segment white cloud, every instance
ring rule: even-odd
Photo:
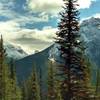
[[[40,51],[48,47],[52,44],[54,43],[54,39],[55,35],[57,29],[54,28],[46,29],[45,28],[41,30],[35,29],[30,30],[28,29],[24,29],[19,32],[20,35],[21,33],[21,36],[19,36],[16,38],[11,40],[12,43],[13,41],[13,43],[21,46],[27,53],[31,54],[33,51],[34,50],[39,50]]]
[[[42,30],[34,29],[20,28],[20,24],[14,20],[10,20],[12,21],[7,21],[4,23],[5,22],[0,22],[0,34],[3,34],[5,40],[7,41],[8,39],[8,41],[14,39],[19,38],[24,35],[35,38],[36,39],[37,39],[50,42],[53,41],[51,39],[55,34],[54,33],[58,30],[56,28],[48,27],[44,27]]]
[[[9,18],[15,18],[13,17],[18,15],[17,14],[15,11],[11,10],[16,7],[15,4],[15,0],[0,0],[0,16],[5,16]]]
[[[36,30],[34,30],[34,34],[32,34],[32,38],[33,37],[37,39],[42,40],[48,42],[53,42],[53,38],[55,37],[55,34],[57,30],[56,28],[49,27],[45,27],[41,30],[34,29]]]
[[[30,15],[23,15],[25,16],[21,15],[16,18],[14,18],[15,21],[19,23],[19,24],[23,26],[24,25],[28,23],[32,24],[31,23],[34,24],[34,23],[43,22],[48,22],[49,20],[49,16],[45,14],[46,15],[36,15],[38,16]]]
[[[0,22],[0,34],[2,34],[4,39],[4,41],[12,43],[15,45],[19,45],[25,50],[27,51],[25,52],[32,53],[34,49],[39,50],[41,50],[47,47],[52,44],[55,36],[55,32],[58,30],[55,28],[53,28],[49,26],[48,27],[44,27],[44,28],[40,30],[35,28],[36,29],[31,29],[21,28],[19,23],[15,20],[10,20],[12,21],[7,21],[4,23],[5,22]],[[38,47],[37,45],[36,43],[38,43]],[[21,41],[18,40],[22,39],[21,40]]]
[[[44,0],[27,0],[27,2],[29,9],[33,10],[35,12],[42,12],[51,13],[55,13],[60,10],[61,7],[63,3],[62,0],[48,0],[50,1]]]
[[[9,21],[5,22],[0,22],[0,34],[2,34],[3,35],[5,40],[7,41],[8,39],[8,42],[11,38],[16,37],[17,34],[13,34],[17,31],[20,30],[19,25],[19,24],[13,21]]]
[[[0,0],[0,16],[2,16],[12,20],[15,20],[21,24],[29,23],[44,22],[48,22],[49,18],[49,17],[46,13],[42,14],[44,13],[40,13],[39,15],[35,15],[35,16],[29,13],[28,12],[23,14],[22,16],[22,14],[17,12],[11,9],[14,8],[16,6],[15,3],[15,1],[13,0]]]
[[[29,9],[34,12],[41,12],[52,13],[55,14],[53,13],[57,13],[62,10],[60,9],[63,7],[61,7],[64,3],[63,4],[63,0],[48,0],[50,1],[46,0],[27,0],[27,4]],[[78,1],[79,6],[80,4],[79,9],[89,8],[93,1],[97,1],[95,0],[78,0]]]
[[[89,8],[91,6],[92,2],[97,1],[95,0],[78,0],[79,8],[80,9]]]
[[[34,51],[32,50],[43,50],[43,49],[48,47],[49,46],[54,42],[54,37],[57,35],[55,34],[57,30],[56,28],[49,27],[45,27],[41,30],[35,29],[23,29],[17,33],[21,34],[21,36],[17,36],[19,37],[15,38],[15,44],[18,44],[25,50],[30,54]],[[22,40],[20,41],[16,41],[18,39]]]

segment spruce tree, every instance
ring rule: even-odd
[[[64,6],[64,11],[60,13],[61,17],[61,20],[59,24],[58,25],[58,32],[55,34],[57,34],[56,43],[60,44],[59,45],[59,49],[61,58],[63,61],[59,66],[59,73],[62,78],[62,83],[61,88],[62,86],[62,91],[63,99],[66,100],[70,100],[74,99],[74,100],[78,99],[80,100],[89,99],[84,97],[88,97],[88,88],[87,90],[88,85],[87,84],[89,80],[88,75],[88,66],[86,64],[85,60],[84,51],[85,49],[83,45],[84,43],[81,41],[79,31],[79,16],[78,18],[79,13],[77,9],[78,3],[77,5],[77,0],[63,0],[65,5]]]
[[[96,74],[96,82],[95,91],[95,95],[94,100],[99,100],[100,98],[100,69],[98,68],[97,67]]]
[[[35,69],[34,67],[31,75],[28,81],[27,80],[27,84],[26,84],[28,88],[27,89],[27,94],[28,92],[27,98],[28,96],[27,100],[40,100],[41,99],[40,94],[40,87],[38,77],[38,75],[36,71],[36,67]]]
[[[28,100],[28,92],[29,92],[27,88],[27,85],[30,85],[26,83],[28,82],[24,81],[23,80],[21,89],[22,91],[22,99],[20,100]]]
[[[14,61],[15,60],[11,59],[10,64],[9,68],[10,66],[10,81],[11,93],[12,97],[11,95],[11,100],[21,100],[22,96],[21,95],[21,90],[18,85],[16,74],[16,70],[14,65]]]
[[[3,39],[1,34],[0,43],[0,100],[2,100],[4,96],[5,92],[5,85],[4,82],[5,84],[4,80],[5,82],[4,77],[4,60],[5,54],[5,50],[3,46]]]
[[[15,86],[16,88],[17,86],[16,87],[16,82],[15,79],[16,81],[15,77],[16,77],[14,73],[14,71],[12,68],[11,73],[8,65],[6,62],[6,54],[7,56],[6,51],[4,48],[2,35],[1,34],[0,45],[0,100],[17,100],[21,100],[21,98],[19,99],[18,96],[19,98],[18,94],[21,92],[16,92]]]
[[[61,92],[61,88],[60,83],[57,79],[55,83],[56,95],[56,99],[54,100],[63,100]]]
[[[47,79],[48,83],[48,91],[47,100],[56,100],[56,95],[55,86],[55,82],[54,71],[52,63],[53,62],[49,62],[48,66],[49,64],[48,69],[48,81]]]
[[[0,45],[0,100],[11,100],[11,93],[10,89],[11,91],[10,84],[10,77],[9,79],[10,72],[7,64],[6,63],[6,50],[4,48],[2,35],[1,34]]]
[[[56,66],[55,62],[49,61],[48,66],[48,81],[47,79],[48,83],[48,91],[47,100],[63,100],[62,97],[61,93],[60,88],[59,82],[56,77]]]

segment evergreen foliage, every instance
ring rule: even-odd
[[[26,82],[25,85],[26,83],[27,88],[26,89],[27,91],[26,96],[27,100],[41,100],[40,93],[40,87],[37,73],[35,67],[33,67],[33,70],[30,77],[29,78]],[[25,90],[25,89],[24,88],[24,90]]]
[[[4,63],[5,51],[3,47],[3,41],[2,36],[1,34],[0,43],[0,100],[2,100],[4,98],[5,92],[5,84],[4,84],[5,82],[4,77],[5,79],[4,74],[5,76],[4,72],[5,74],[4,69]]]
[[[48,66],[48,77],[47,82],[48,80],[48,91],[47,100],[62,100],[62,98],[60,88],[59,82],[56,77],[56,66],[55,62],[49,61]]]
[[[59,50],[61,54],[61,59],[63,59],[62,65],[61,63],[59,66],[59,73],[62,78],[62,86],[61,84],[62,90],[63,100],[70,100],[74,99],[75,100],[79,99],[80,100],[89,99],[89,95],[90,95],[88,88],[89,77],[88,72],[88,67],[85,60],[85,55],[84,49],[85,51],[84,43],[85,42],[81,41],[79,31],[79,22],[78,24],[79,16],[78,18],[79,13],[77,9],[78,3],[77,5],[77,0],[63,0],[65,5],[63,8],[64,8],[64,11],[60,13],[61,17],[61,21],[58,25],[58,32],[55,34],[57,34],[56,43],[58,43],[60,45]]]
[[[56,96],[55,85],[55,79],[54,70],[52,62],[50,62],[48,68],[48,80],[47,78],[48,84],[48,93],[47,100],[56,100]]]
[[[21,92],[16,83],[17,83],[15,74],[15,70],[13,70],[13,66],[11,66],[11,73],[9,67],[6,62],[5,60],[6,58],[6,50],[4,48],[3,43],[3,39],[1,34],[0,45],[0,100],[21,100]]]
[[[94,100],[99,100],[100,98],[100,69],[98,68],[97,67],[96,76],[96,80],[95,91],[95,95]]]
[[[5,64],[6,50],[4,48],[3,43],[3,39],[1,34],[0,43],[0,100],[10,100],[11,96],[10,85],[10,77],[9,79],[10,72],[8,67],[6,63]]]
[[[28,86],[27,85],[26,86],[27,82],[22,82],[22,88],[21,86],[22,94],[22,100],[28,100],[28,89],[27,91]]]
[[[22,98],[21,90],[19,86],[18,88],[18,85],[16,75],[16,70],[14,65],[14,61],[15,60],[11,59],[10,64],[9,68],[10,66],[10,83],[11,93],[12,97],[11,95],[11,100],[21,100]]]

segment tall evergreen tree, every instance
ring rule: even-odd
[[[1,34],[0,43],[0,100],[2,100],[4,96],[5,92],[5,88],[4,79],[4,60],[5,54],[5,50],[3,46],[3,39]]]
[[[61,92],[61,89],[60,82],[56,80],[55,84],[56,94],[56,99],[54,100],[63,100]]]
[[[22,99],[20,100],[28,100],[28,92],[29,92],[27,88],[27,82],[23,81],[25,82],[22,82],[22,88],[21,86],[22,94]],[[29,85],[29,84],[28,83],[28,85]]]
[[[10,66],[10,81],[11,93],[12,97],[11,95],[11,100],[21,100],[22,98],[21,94],[21,90],[18,86],[16,75],[16,70],[14,65],[14,61],[15,60],[11,59],[10,64],[9,68]]]
[[[10,70],[8,64],[7,66],[6,59],[6,50],[4,48],[3,43],[3,39],[1,34],[0,45],[0,100],[21,100],[21,97],[20,99],[18,98],[17,98],[19,93],[18,91],[16,95],[15,91],[16,92],[15,86],[16,88],[16,82],[15,79],[16,81],[15,77],[16,77],[13,69],[12,69],[10,74]]]
[[[11,91],[10,86],[10,77],[9,79],[10,72],[8,67],[6,63],[6,50],[4,48],[3,43],[3,39],[1,34],[0,45],[0,100],[10,100],[11,98],[11,94],[10,89]]]
[[[65,5],[64,6],[64,11],[60,13],[61,17],[61,21],[58,25],[58,32],[55,34],[57,34],[56,43],[57,43],[61,46],[59,48],[61,55],[61,59],[63,59],[63,61],[61,65],[59,67],[59,72],[61,76],[62,78],[63,76],[62,83],[62,89],[63,99],[66,100],[70,100],[80,98],[79,100],[84,100],[87,95],[88,92],[87,88],[87,84],[89,80],[88,75],[88,66],[87,66],[85,61],[84,50],[83,43],[80,39],[79,28],[79,22],[78,24],[79,16],[78,18],[79,13],[77,9],[78,3],[77,5],[77,0],[63,0]]]
[[[62,97],[61,93],[60,88],[59,82],[56,77],[56,66],[55,62],[49,61],[48,66],[48,81],[47,79],[48,83],[48,91],[47,100],[63,100]]]
[[[26,84],[28,88],[27,89],[28,92],[26,93],[28,93],[27,96],[28,97],[27,100],[40,100],[41,99],[40,94],[40,87],[38,77],[36,70],[36,68],[33,68],[32,74],[31,75],[29,79]]]
[[[48,81],[47,79],[48,83],[48,91],[47,100],[56,100],[56,94],[55,87],[55,83],[54,70],[52,63],[53,62],[49,62],[48,66],[49,64],[48,69]]]
[[[99,100],[100,98],[100,69],[98,68],[97,67],[96,74],[96,84],[95,93],[94,100]]]

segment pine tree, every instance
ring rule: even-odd
[[[3,62],[4,50],[2,46],[2,38],[1,36],[0,43],[0,96],[1,100],[2,100],[3,96],[4,89],[3,88]]]
[[[28,92],[29,92],[27,88],[27,82],[25,81],[23,82],[22,83],[22,88],[21,86],[22,94],[22,99],[20,100],[28,100]],[[29,84],[28,83],[28,85],[29,85]]]
[[[28,93],[28,97],[27,95],[28,99],[26,100],[40,100],[41,99],[40,94],[40,89],[38,77],[37,73],[35,68],[34,67],[31,75],[31,76],[28,81],[27,84],[27,86],[29,86],[27,89]]]
[[[11,59],[10,64],[9,68],[10,66],[10,83],[11,87],[10,85],[11,89],[11,96],[12,94],[11,99],[12,100],[21,100],[22,96],[21,98],[21,90],[18,86],[16,75],[16,70],[14,65],[14,61],[15,60]]]
[[[4,79],[4,60],[5,54],[5,50],[3,46],[3,41],[2,36],[1,34],[0,45],[0,100],[2,100],[4,96],[5,92],[5,88]]]
[[[56,77],[56,66],[55,62],[49,61],[48,66],[48,81],[47,79],[48,83],[48,91],[47,100],[62,100],[62,95],[61,94],[59,82]]]
[[[56,43],[58,43],[60,45],[59,50],[61,54],[61,59],[63,59],[63,61],[59,66],[59,73],[62,78],[63,76],[62,83],[62,89],[63,99],[66,100],[70,100],[75,99],[75,100],[79,98],[79,100],[89,99],[84,97],[88,97],[88,91],[87,87],[88,87],[87,83],[89,82],[88,71],[88,66],[86,64],[85,60],[84,51],[85,49],[83,45],[84,43],[81,41],[79,31],[79,22],[78,24],[79,16],[78,18],[79,13],[77,9],[78,3],[77,5],[77,0],[63,0],[65,5],[63,8],[64,8],[64,11],[60,13],[61,17],[61,21],[58,25],[58,32],[55,34],[57,34]]]
[[[7,56],[6,51],[4,48],[3,43],[3,39],[1,34],[0,45],[0,100],[22,100],[17,98],[17,99],[14,97],[18,97],[19,92],[16,93],[18,94],[14,93],[16,92],[15,86],[16,88],[16,84],[14,83],[16,83],[15,79],[16,81],[14,72],[12,69],[10,74],[10,70],[8,64],[6,62],[6,54]],[[19,91],[19,89],[17,90]]]
[[[0,45],[0,100],[10,100],[11,98],[11,94],[10,89],[11,91],[10,86],[10,77],[9,79],[10,72],[7,64],[6,63],[6,50],[4,48],[3,43],[3,39],[1,34]]]
[[[99,100],[100,98],[100,69],[98,68],[97,67],[96,76],[96,84],[95,93],[94,100]]]
[[[49,63],[48,70],[48,93],[47,100],[56,100],[56,93],[55,88],[55,84],[54,71],[52,63],[53,62]]]
[[[56,80],[55,84],[56,94],[56,99],[54,100],[63,100],[62,97],[61,91],[60,82]]]

